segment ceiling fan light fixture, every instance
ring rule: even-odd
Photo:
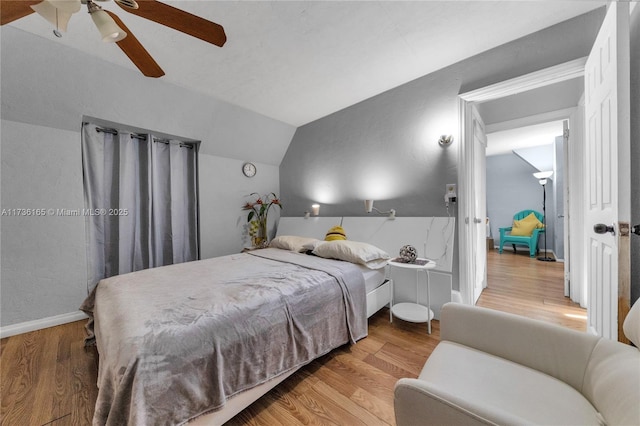
[[[60,11],[65,12],[71,14],[78,12],[81,8],[81,0],[45,0],[51,4]]]
[[[45,0],[37,4],[30,6],[33,10],[49,22],[55,26],[58,31],[66,32],[68,23],[71,17],[74,12],[72,12],[73,8],[69,7],[73,2],[49,0]],[[79,0],[75,5],[80,6]]]
[[[134,0],[114,0],[115,2],[124,7],[131,9],[138,9],[139,7],[138,3]]]
[[[127,36],[127,33],[118,26],[115,22],[101,7],[90,1],[87,2],[89,12],[93,21],[100,32],[104,42],[117,42],[123,39]]]

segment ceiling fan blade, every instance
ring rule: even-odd
[[[126,11],[166,26],[213,44],[222,47],[226,41],[226,35],[222,26],[192,14],[155,0],[137,0],[138,9],[128,7],[117,1],[115,2]]]
[[[126,37],[116,43],[120,48],[129,58],[133,63],[145,76],[150,77],[157,78],[166,74],[164,72],[138,40],[120,19],[118,16],[111,12],[105,10],[105,12],[109,14],[120,28],[127,33]]]
[[[30,6],[40,3],[44,0],[0,0],[0,25],[4,25],[29,15],[30,14],[35,12]]]

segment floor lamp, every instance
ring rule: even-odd
[[[546,213],[546,186],[548,178],[553,174],[553,171],[546,171],[542,172],[533,173],[534,177],[538,179],[540,184],[543,188],[543,215],[544,237],[544,256],[539,257],[536,259],[540,261],[553,262],[557,260],[547,256],[547,244]]]

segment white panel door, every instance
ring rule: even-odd
[[[557,190],[562,192],[563,203],[562,217],[559,223],[562,227],[562,233],[558,232],[559,236],[562,240],[565,264],[564,267],[564,293],[565,297],[570,297],[571,293],[570,285],[571,257],[571,248],[569,243],[570,223],[570,209],[569,186],[571,183],[570,175],[571,173],[569,163],[569,122],[564,119],[563,124],[562,166],[563,174],[563,184],[558,186]],[[557,211],[559,211],[557,206]]]
[[[619,269],[619,220],[628,220],[629,213],[627,201],[630,197],[629,188],[625,183],[628,170],[629,124],[629,52],[628,3],[613,2],[608,9],[606,16],[585,66],[586,177],[585,216],[585,231],[587,239],[587,254],[588,328],[590,332],[611,339],[618,339],[618,293],[619,273],[630,273],[624,268]],[[595,232],[595,224],[611,227],[602,233]]]
[[[475,272],[473,296],[475,305],[483,290],[487,285],[487,270],[486,233],[486,153],[487,140],[485,133],[485,126],[474,104],[472,109],[473,113],[473,177],[475,198],[472,230],[474,250],[474,266]]]

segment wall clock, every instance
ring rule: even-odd
[[[256,171],[256,166],[252,163],[251,162],[247,162],[243,164],[242,169],[243,172],[245,176],[250,177],[251,177],[255,176],[257,169]]]

